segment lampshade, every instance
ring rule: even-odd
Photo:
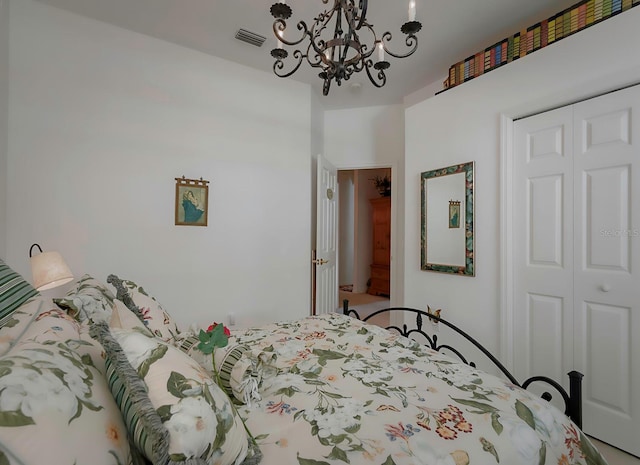
[[[53,251],[51,252],[43,252],[30,258],[34,287],[39,291],[52,289],[65,284],[73,280],[73,275],[61,256],[58,252]]]

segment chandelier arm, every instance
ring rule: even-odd
[[[374,77],[371,73],[370,68],[374,66],[372,60],[368,60],[365,65],[365,69],[367,74],[370,81],[375,87],[379,88],[383,87],[386,83],[386,76],[383,69],[378,70],[377,77],[380,81],[380,83],[377,82]]]
[[[276,37],[281,42],[289,46],[294,46],[299,44],[305,39],[307,35],[310,35],[306,24],[302,19],[297,25],[297,30],[302,31],[302,35],[299,40],[291,41],[284,38],[284,34],[280,34],[286,30],[286,21],[282,19],[276,19],[273,24],[273,31]]]
[[[386,53],[395,58],[405,58],[410,56],[417,50],[418,44],[418,40],[416,36],[412,34],[406,35],[405,43],[410,49],[407,53],[403,54],[394,53],[387,47],[387,43],[393,38],[390,32],[385,32],[382,37],[381,42]]]
[[[368,23],[366,21],[366,17],[368,1],[366,0],[360,0],[359,3],[359,21],[356,30],[358,30],[364,25],[368,26],[369,27]]]
[[[284,64],[283,60],[279,59],[274,62],[273,69],[275,75],[279,77],[284,78],[289,77],[297,71],[301,65],[306,55],[302,54],[301,50],[294,50],[293,56],[298,60],[293,69],[285,74],[280,74],[280,71],[284,68]]]

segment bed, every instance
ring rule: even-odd
[[[215,379],[210,369],[211,357],[198,357],[198,338],[175,323],[171,315],[142,286],[110,275],[109,286],[85,274],[63,298],[51,300],[41,296],[21,282],[25,298],[2,311],[4,327],[0,327],[0,463],[17,464],[136,465],[146,463],[169,465],[284,465],[364,464],[379,465],[551,465],[597,465],[607,463],[576,424],[555,407],[511,382],[486,373],[406,337],[338,312],[232,331]],[[8,281],[15,283],[20,279],[7,270]]]

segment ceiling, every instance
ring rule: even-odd
[[[309,83],[318,94],[325,109],[338,109],[402,103],[403,97],[435,82],[443,82],[451,65],[479,51],[516,32],[551,16],[574,4],[578,0],[417,0],[417,20],[422,21],[422,30],[417,34],[419,45],[414,55],[404,59],[388,58],[392,66],[387,71],[387,84],[382,88],[374,88],[363,71],[354,75],[340,87],[333,83],[328,96],[322,96],[322,81],[317,76],[317,70],[303,64],[300,70],[289,78]],[[39,2],[107,23],[271,73],[274,61],[269,53],[276,43],[272,31],[273,19],[268,10],[275,0],[38,0]],[[379,36],[387,30],[394,36],[388,46],[397,53],[403,53],[404,39],[399,27],[407,20],[408,0],[372,0],[368,8],[368,18]],[[326,0],[288,0],[293,12],[287,32],[296,32],[293,21],[305,20],[309,24],[316,15],[327,7]],[[233,38],[240,27],[267,37],[265,44],[259,48]]]

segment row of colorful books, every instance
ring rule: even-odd
[[[555,15],[509,37],[451,66],[449,70],[449,75],[443,84],[445,89],[453,87],[529,54],[593,25],[636,6],[640,5],[640,0],[583,0],[578,3]]]

